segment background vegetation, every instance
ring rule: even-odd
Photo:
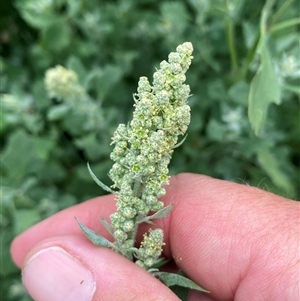
[[[89,161],[95,173],[101,180],[106,181],[111,162],[109,158],[111,135],[118,124],[131,118],[134,93],[140,76],[151,76],[156,67],[178,44],[190,40],[194,46],[194,62],[187,76],[193,94],[190,98],[192,118],[188,136],[184,144],[176,150],[170,169],[172,174],[185,171],[206,174],[211,176],[256,186],[292,198],[299,198],[299,158],[300,140],[299,117],[300,74],[299,57],[299,1],[287,0],[270,1],[220,0],[215,1],[203,0],[172,1],[140,0],[99,1],[80,0],[15,0],[2,2],[0,15],[1,69],[1,220],[1,292],[3,300],[30,301],[20,283],[20,273],[10,260],[9,246],[12,239],[32,224],[64,208],[103,193],[93,182],[87,171],[85,162]],[[44,72],[57,65],[61,65],[76,72],[81,85],[87,94],[76,102],[67,98],[60,99],[48,97],[44,85]]]

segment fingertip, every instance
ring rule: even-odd
[[[87,301],[98,300],[173,300],[179,300],[169,289],[153,276],[130,261],[120,255],[109,249],[97,247],[93,245],[84,237],[80,235],[70,235],[49,238],[35,246],[26,257],[23,269],[23,281],[24,285],[34,300],[38,301],[81,300]],[[74,298],[69,299],[73,294]]]

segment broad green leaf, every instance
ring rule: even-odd
[[[21,0],[17,1],[16,6],[22,16],[29,24],[38,29],[44,29],[50,26],[60,20],[60,17],[54,12],[53,1],[49,1],[29,0],[25,1]]]
[[[269,15],[270,15],[274,0],[268,0],[265,5],[262,11],[260,24],[261,30],[261,35],[258,49],[258,53],[260,56],[260,66],[250,85],[249,100],[248,117],[255,134],[258,136],[261,134],[267,115],[268,107],[272,102],[280,105],[281,93],[279,78],[280,77],[276,74],[273,60],[268,48],[267,41],[268,38],[267,33],[267,20]]]
[[[157,212],[150,216],[147,216],[138,221],[138,223],[142,223],[144,222],[148,223],[153,224],[152,219],[164,218],[169,215],[173,208],[173,203],[171,203],[171,204],[157,211]]]
[[[109,92],[113,87],[120,79],[122,75],[122,70],[114,65],[108,65],[103,68],[99,68],[92,71],[89,74],[86,78],[84,85],[87,89],[94,89],[96,90],[98,94],[100,99],[102,100],[106,97]]]
[[[280,100],[281,92],[279,79],[278,75],[276,75],[273,62],[267,46],[265,38],[263,38],[261,42],[260,49],[261,64],[258,71],[254,77],[252,81],[250,86],[249,101],[249,105],[248,114],[249,120],[254,131],[257,136],[262,132],[265,121],[266,121],[268,106],[273,102],[280,105]]]
[[[248,102],[249,88],[249,84],[244,81],[239,81],[229,88],[228,93],[229,96],[235,103],[240,104],[244,106],[247,106]]]
[[[1,262],[0,275],[1,277],[5,277],[14,272],[17,272],[18,270],[14,263],[12,262],[9,249],[5,246],[10,246],[11,243],[16,233],[13,233],[10,228],[2,228],[1,231],[1,243],[0,262]],[[2,218],[1,214],[0,217]]]
[[[6,147],[1,155],[1,163],[5,168],[6,173],[10,186],[13,186],[14,184],[18,184],[21,179],[30,173],[36,173],[42,170],[46,163],[55,142],[47,138],[37,137],[29,134],[22,130],[15,130],[9,137]]]
[[[65,104],[59,104],[61,105],[52,106],[47,113],[47,116],[48,120],[52,121],[59,120],[65,117],[68,113],[70,109],[69,105]]]
[[[164,272],[155,272],[154,275],[156,276],[164,282],[168,287],[178,285],[176,286],[180,286],[196,290],[207,293],[209,293],[210,292],[201,287],[191,280],[183,276],[177,274]]]
[[[79,82],[81,85],[83,84],[85,79],[87,75],[87,73],[84,66],[81,61],[78,57],[72,55],[68,60],[66,66],[67,68],[72,70],[77,74],[79,81]],[[72,2],[74,2],[73,0]]]
[[[34,224],[38,222],[41,218],[37,209],[19,209],[15,211],[14,218],[14,228],[15,234],[19,234],[21,233]]]
[[[92,161],[99,160],[99,156],[100,158],[102,154],[100,150],[102,146],[100,142],[97,138],[96,133],[91,133],[89,134],[88,134],[75,140],[75,143],[79,148],[83,150],[87,158]]]
[[[70,41],[70,30],[67,24],[63,19],[52,24],[43,31],[43,41],[46,45],[46,47],[54,51],[55,52],[59,52],[69,45]]]

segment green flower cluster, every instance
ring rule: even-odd
[[[45,75],[45,86],[50,98],[51,96],[60,99],[71,99],[82,96],[84,92],[81,86],[79,85],[77,75],[74,71],[66,69],[62,66],[58,65],[56,67],[48,70]]]
[[[115,245],[123,255],[131,259],[138,224],[152,211],[163,210],[163,203],[157,199],[166,193],[162,186],[168,183],[168,166],[174,149],[177,145],[178,135],[184,135],[190,122],[190,108],[187,103],[190,92],[189,86],[184,83],[186,79],[185,74],[191,64],[193,48],[191,43],[187,42],[178,46],[175,52],[170,53],[167,61],[161,62],[160,69],[155,72],[153,78],[153,85],[151,85],[146,77],[140,77],[137,92],[134,96],[135,108],[132,121],[128,125],[120,124],[112,138],[112,142],[115,146],[110,158],[115,162],[108,174],[114,183],[113,187],[117,189],[116,195],[117,199],[117,212],[111,215],[111,220],[114,231]],[[148,238],[146,234],[140,248],[147,250],[148,242],[157,232],[151,231]],[[139,264],[149,267],[150,258],[139,255]],[[157,248],[161,254],[161,243]],[[162,238],[154,241],[162,242]]]
[[[159,258],[162,252],[162,248],[165,243],[163,241],[163,231],[160,229],[154,229],[156,230],[151,230],[149,231],[149,235],[144,234],[144,239],[140,247],[137,251],[135,255],[137,259],[136,263],[140,266],[145,269],[149,269],[150,268],[156,264],[161,261]]]

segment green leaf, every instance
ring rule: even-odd
[[[287,192],[292,195],[294,193],[292,184],[289,177],[281,170],[280,165],[280,161],[271,152],[264,149],[261,149],[258,153],[258,160],[261,166],[272,180],[274,184],[281,188],[286,192]]]
[[[0,275],[2,277],[6,277],[10,274],[14,272],[17,272],[18,270],[14,263],[12,262],[9,250],[9,248],[5,246],[10,246],[11,243],[16,233],[14,233],[8,228],[2,228],[1,231],[1,243],[0,262],[1,262]]]
[[[273,0],[267,1],[262,12],[261,21],[261,36],[258,49],[258,52],[260,56],[260,66],[250,85],[249,100],[248,117],[255,134],[258,136],[261,134],[267,115],[268,106],[272,103],[280,104],[281,92],[279,77],[276,73],[273,61],[267,45],[267,19],[274,1]]]
[[[19,209],[15,211],[14,219],[15,223],[14,224],[14,228],[15,234],[20,234],[34,224],[38,222],[41,218],[37,209]]]
[[[258,71],[254,77],[252,81],[250,86],[249,101],[249,107],[248,112],[249,120],[254,131],[258,137],[262,131],[266,118],[269,104],[273,102],[277,104],[280,104],[281,93],[279,79],[278,75],[276,75],[270,53],[267,47],[264,37],[261,43],[261,47],[260,51],[261,59],[261,64]]]
[[[108,247],[118,251],[118,249],[115,245],[105,238],[99,234],[92,230],[88,228],[83,224],[75,217],[76,220],[80,228],[89,240],[91,240],[93,244],[94,244],[101,247]]]
[[[66,66],[67,68],[72,70],[77,74],[79,81],[80,84],[83,84],[86,77],[87,77],[87,73],[84,66],[79,58],[73,55],[67,60]]]
[[[98,68],[90,72],[86,78],[84,85],[88,90],[91,89],[95,89],[97,92],[100,99],[103,100],[108,94],[114,86],[120,79],[122,75],[122,71],[120,68],[113,65],[108,65],[102,68]]]
[[[75,140],[75,144],[81,149],[83,150],[88,159],[92,161],[99,160],[99,156],[100,158],[102,154],[101,152],[102,144],[98,141],[96,133],[92,133],[88,134]]]
[[[1,162],[3,165],[7,174],[7,181],[9,181],[11,186],[18,185],[19,181],[27,175],[31,173],[36,173],[42,170],[46,162],[49,157],[50,153],[53,148],[54,142],[48,138],[37,137],[29,134],[22,130],[15,130],[9,137],[6,147],[1,155]]]
[[[150,220],[155,219],[164,218],[169,215],[173,208],[174,203],[171,203],[171,204],[157,211],[157,212],[150,216],[147,216],[138,221],[138,223],[142,223],[144,222],[152,224],[154,223]]]
[[[201,287],[191,280],[183,276],[177,274],[164,272],[155,272],[154,275],[156,276],[165,283],[168,287],[178,285],[176,286],[180,286],[188,288],[207,293],[209,293],[210,292]]]
[[[99,186],[106,191],[111,193],[115,193],[115,191],[114,191],[99,180],[96,176],[92,171],[89,165],[89,163],[87,163],[88,170],[93,179],[96,183]]]
[[[47,116],[48,120],[52,121],[59,120],[65,117],[68,113],[70,109],[70,107],[66,104],[60,104],[62,105],[58,105],[51,107],[47,113]]]
[[[29,24],[38,29],[43,29],[60,20],[60,17],[55,14],[53,5],[52,1],[48,1],[48,4],[46,1],[42,2],[38,0],[29,0],[25,1],[21,0],[16,2],[16,6],[22,16]]]

